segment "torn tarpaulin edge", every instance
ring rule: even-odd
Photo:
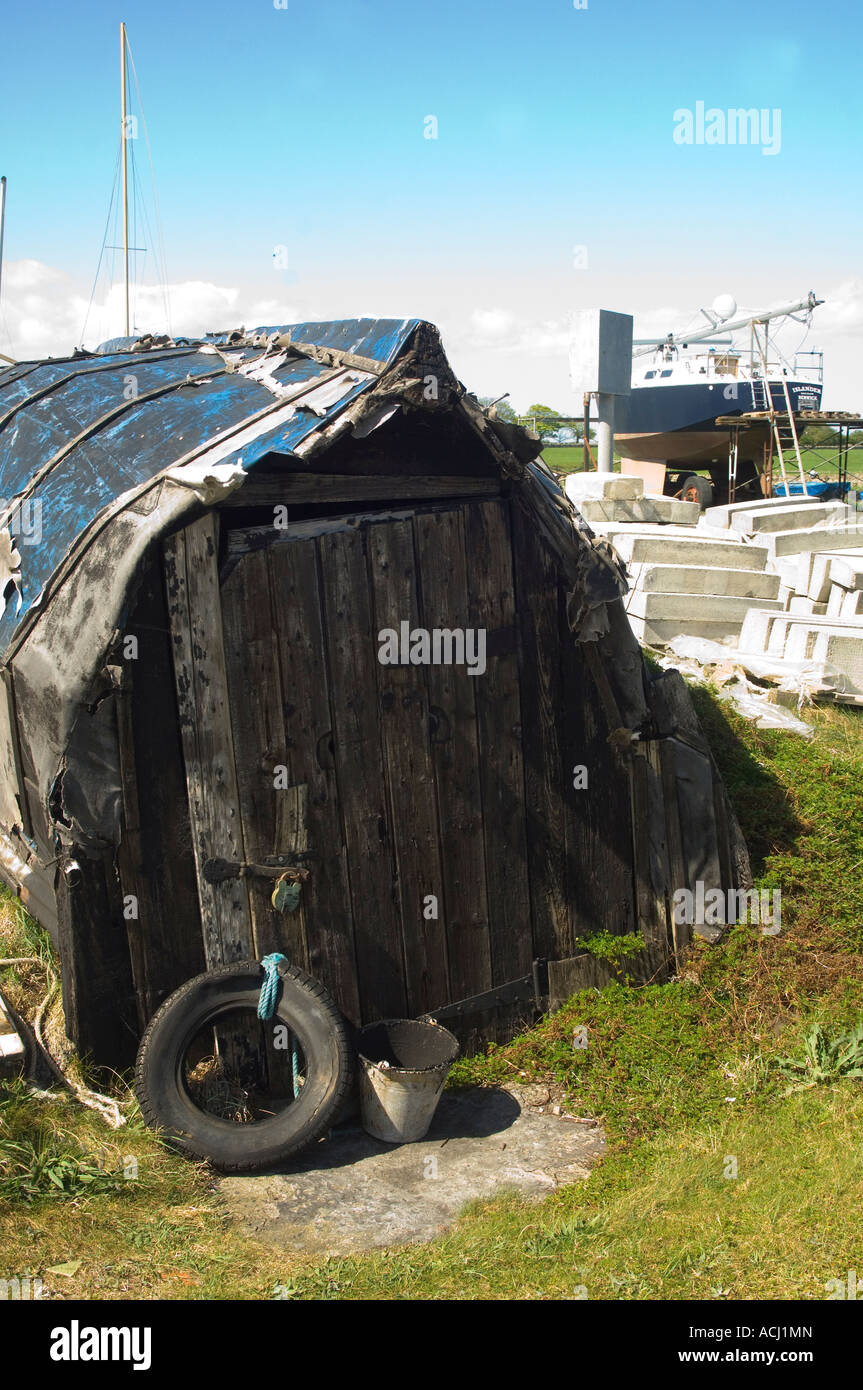
[[[0,530],[0,617],[4,613],[10,597],[8,590],[11,583],[17,596],[16,615],[20,613],[23,601],[20,588],[21,572],[21,557],[8,528]]]

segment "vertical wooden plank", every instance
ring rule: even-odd
[[[129,844],[122,841],[117,862],[124,894],[134,893],[138,900],[138,921],[125,924],[138,937],[133,961],[140,1011],[145,1023],[170,993],[205,968],[200,915],[181,737],[178,727],[171,640],[162,563],[156,561],[145,575],[124,633],[137,641],[137,659],[124,662],[124,688],[117,706],[124,788],[124,809],[127,827],[137,825]]]
[[[333,726],[322,611],[323,597],[320,585],[315,541],[309,540],[273,545],[268,550],[273,616],[280,662],[285,761],[292,785],[307,787],[305,811],[307,847],[314,857],[309,863],[310,877],[303,886],[302,901],[310,972],[327,987],[346,1016],[357,1025],[361,1019],[347,859],[333,758]]]
[[[551,958],[571,955],[572,937],[571,911],[567,898],[566,817],[562,782],[568,770],[562,735],[581,716],[577,699],[565,702],[560,666],[561,656],[558,580],[554,559],[536,534],[529,515],[517,505],[513,510],[516,601],[521,638],[521,698],[528,856],[535,955]]]
[[[466,507],[466,543],[469,560],[469,625],[486,630],[487,666],[485,673],[474,678],[491,946],[492,984],[501,984],[529,973],[533,957],[526,827],[524,770],[521,744],[522,726],[511,541],[507,503],[498,502],[474,503]]]
[[[89,1054],[94,1063],[118,1069],[134,1064],[137,1041],[135,998],[129,952],[123,925],[120,889],[115,870],[113,852],[109,850],[92,857],[80,854],[78,870],[71,882],[63,872],[57,878],[58,932],[65,1020],[68,1034],[81,1054]]]
[[[673,946],[677,969],[683,968],[686,949],[692,939],[691,926],[684,922],[674,922],[673,896],[676,891],[690,887],[683,848],[674,746],[674,741],[666,738],[660,741],[659,754],[663,788],[668,866],[669,914]]]
[[[212,512],[166,541],[164,547],[169,617],[173,640],[174,668],[201,913],[204,953],[208,969],[252,956],[254,949],[250,910],[245,880],[238,878],[211,885],[203,876],[203,865],[212,857],[241,863],[245,859],[229,709],[217,567],[216,521]]]
[[[562,740],[564,756],[564,795],[566,810],[567,897],[571,907],[575,939],[604,929],[620,935],[634,931],[637,923],[633,850],[632,784],[627,764],[615,754],[607,739],[613,728],[608,714],[614,698],[608,687],[601,691],[592,672],[597,661],[572,636],[563,604],[560,613],[561,648],[563,671]],[[575,775],[576,767],[586,770]]]
[[[405,1014],[406,1002],[399,907],[395,888],[394,829],[389,820],[381,750],[377,679],[377,644],[366,559],[366,536],[359,532],[325,534],[319,541],[325,608],[326,637],[330,671],[334,755],[347,854],[361,1010],[364,1021]]]
[[[255,863],[285,851],[277,841],[282,801],[291,795],[291,787],[276,786],[278,767],[286,766],[282,695],[277,632],[271,609],[269,566],[265,549],[242,556],[223,583],[221,596],[236,773],[246,859]],[[274,880],[251,877],[247,884],[257,958],[272,952],[281,952],[305,970],[309,965],[302,905],[296,913],[282,914],[271,906]]]
[[[413,665],[377,665],[381,733],[390,817],[394,832],[398,896],[404,952],[408,1006],[411,1015],[425,1012],[447,1001],[448,995],[446,935],[433,768],[429,738],[428,698],[421,668]],[[368,534],[376,633],[388,628],[399,632],[403,620],[413,629],[419,621],[412,525],[409,520],[369,526]],[[425,918],[422,904],[429,894],[438,898],[438,917]]]
[[[155,1008],[148,968],[149,960],[145,942],[145,923],[149,916],[149,884],[143,869],[137,767],[135,756],[131,674],[124,672],[124,683],[116,698],[117,728],[123,807],[123,820],[121,840],[117,852],[117,868],[124,898],[131,895],[130,912],[124,915],[136,1001],[139,1030],[142,1034]]]
[[[664,819],[664,802],[659,751],[650,744],[644,744],[633,750],[629,763],[634,882],[636,905],[636,925],[645,942],[645,952],[632,962],[632,976],[640,982],[657,982],[663,978],[671,955],[667,923],[667,846]]]
[[[465,665],[427,665],[426,670],[430,705],[437,724],[432,735],[446,916],[451,998],[455,1000],[485,991],[493,983],[483,833],[481,784],[474,690],[478,677],[470,676]],[[463,508],[416,516],[415,521],[416,550],[420,560],[422,624],[429,630],[467,628],[470,624]]]

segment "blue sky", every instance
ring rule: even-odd
[[[812,341],[825,347],[837,405],[863,407],[853,356],[863,320],[860,253],[861,191],[848,178],[860,165],[863,94],[852,76],[863,28],[857,3],[729,0],[720,7],[677,1],[591,0],[580,10],[569,0],[499,1],[289,0],[283,10],[269,0],[49,3],[27,6],[15,0],[4,10],[0,171],[10,179],[1,345],[21,352],[64,350],[89,293],[103,232],[118,140],[119,21],[126,20],[152,146],[167,255],[174,308],[193,320],[224,306],[222,327],[271,308],[277,316],[422,315],[439,323],[458,371],[477,391],[511,391],[518,405],[550,392],[564,409],[566,316],[573,308],[602,306],[637,313],[637,331],[679,326],[723,290],[748,307],[831,293]],[[757,146],[681,146],[672,139],[675,110],[753,106],[781,112],[781,147],[773,157]],[[115,297],[90,326],[117,332]],[[13,267],[30,261],[51,269],[42,276]],[[286,247],[287,268],[274,270],[275,246]],[[437,139],[423,138],[428,115],[437,119]],[[585,246],[586,269],[573,268],[576,246]],[[177,321],[174,330],[201,331],[202,323]],[[146,151],[138,141],[138,166],[146,175]]]

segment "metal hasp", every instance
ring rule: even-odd
[[[233,862],[223,858],[211,858],[206,860],[202,867],[202,875],[208,883],[214,884],[247,877],[280,878],[287,870],[296,869],[298,874],[307,874],[306,870],[299,869],[300,862],[312,859],[313,855],[306,853],[275,857],[263,863],[243,862]]]
[[[598,406],[597,435],[597,472],[609,473],[613,470],[615,397],[631,393],[633,316],[606,310],[585,310],[573,316],[570,349],[570,369],[573,388],[578,396],[596,394]]]

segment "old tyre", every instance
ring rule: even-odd
[[[702,510],[712,505],[714,500],[714,490],[711,482],[702,476],[691,474],[684,480],[680,492],[681,499],[687,501],[697,501]]]
[[[190,1158],[203,1159],[225,1172],[253,1171],[275,1166],[320,1136],[343,1106],[352,1082],[352,1053],[343,1017],[323,986],[297,968],[283,963],[274,1018],[263,1024],[255,1016],[264,973],[255,960],[216,969],[191,979],[164,1002],[146,1028],[137,1056],[135,1090],[144,1118]]]

